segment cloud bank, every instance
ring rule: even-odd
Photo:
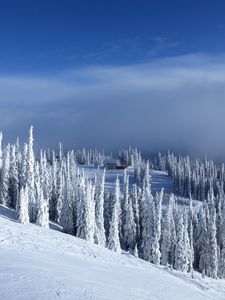
[[[36,144],[40,147],[51,146],[55,148],[60,140],[67,147],[96,147],[100,149],[114,150],[123,146],[136,145],[147,153],[159,151],[165,151],[169,148],[178,152],[186,153],[190,152],[195,155],[207,154],[216,157],[224,157],[225,151],[225,56],[213,57],[200,54],[194,54],[179,57],[155,60],[142,64],[123,67],[101,66],[71,70],[45,76],[18,76],[0,74],[0,126],[6,137],[8,136],[10,141],[19,136],[24,137],[30,125],[33,124],[35,128]]]

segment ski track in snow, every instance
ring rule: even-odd
[[[15,214],[13,210],[0,206],[0,280],[1,284],[0,295],[0,300],[40,300],[64,299],[73,300],[81,299],[86,300],[121,300],[198,300],[225,300],[225,280],[215,280],[208,278],[202,279],[199,273],[195,273],[196,278],[192,279],[190,274],[185,274],[174,271],[167,270],[163,267],[157,266],[136,258],[124,252],[118,254],[69,235],[60,232],[60,227],[55,224],[51,224],[56,230],[42,228],[33,224],[22,225],[15,220]]]

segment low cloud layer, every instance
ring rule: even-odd
[[[123,146],[136,145],[144,151],[150,153],[158,151],[165,151],[169,148],[177,152],[190,153],[197,155],[207,154],[216,157],[225,157],[225,59],[222,55],[216,58],[198,54],[180,57],[157,60],[143,64],[124,67],[95,67],[66,71],[54,75],[34,77],[11,76],[0,75],[0,126],[4,133],[8,142],[20,135],[24,138],[30,125],[34,125],[37,147],[56,147],[59,141],[63,142],[66,147],[96,147],[100,149],[114,150]]]

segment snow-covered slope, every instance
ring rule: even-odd
[[[151,188],[153,192],[157,191],[159,192],[163,187],[165,193],[170,193],[174,192],[173,187],[172,179],[169,177],[167,172],[150,169],[151,181]],[[106,170],[105,182],[105,186],[106,190],[113,190],[115,186],[116,177],[118,176],[120,180],[121,186],[123,183],[124,170],[118,169],[109,169],[111,170]],[[80,168],[83,169],[88,178],[94,180],[96,174],[102,174],[104,169],[105,168],[98,168],[94,166],[82,165],[81,164]],[[125,170],[127,170],[127,174],[129,174],[129,181],[131,187],[134,182],[135,182],[134,175],[134,169],[133,167],[129,167]]]
[[[73,300],[82,299],[88,300],[103,299],[129,299],[142,300],[147,299],[180,300],[225,299],[225,281],[208,279],[202,279],[198,274],[196,279],[191,279],[190,275],[185,275],[174,271],[170,272],[146,262],[135,258],[125,253],[117,254],[87,242],[51,229],[45,229],[31,224],[23,225],[14,220],[14,212],[0,206],[0,299],[7,300],[19,299],[24,300],[33,300],[69,299]]]

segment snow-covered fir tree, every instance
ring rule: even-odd
[[[33,135],[33,126],[31,126],[29,133],[29,138],[27,151],[26,170],[26,175],[25,179],[28,191],[29,201],[28,208],[29,206],[29,213],[30,221],[32,222],[36,222],[37,210],[36,204],[35,189],[35,179],[34,174],[35,160],[33,146],[33,140],[34,142]]]
[[[161,251],[161,261],[162,265],[171,265],[173,268],[175,261],[175,254],[176,238],[176,234],[174,218],[174,213],[175,201],[174,194],[171,194],[170,197],[168,206],[165,217],[162,224],[163,224],[162,232]]]
[[[101,179],[98,184],[97,188],[96,188],[95,207],[95,219],[96,223],[95,230],[95,236],[94,234],[95,239],[95,243],[104,246],[106,245],[106,241],[104,223],[104,197],[105,177],[105,168],[104,170]]]
[[[160,264],[161,254],[160,249],[161,229],[162,210],[163,190],[163,188],[160,193],[156,193],[154,200],[154,204],[153,208],[154,208],[153,214],[154,222],[153,234],[152,247],[152,262],[155,264]]]
[[[69,159],[67,156],[67,167],[65,185],[63,202],[60,223],[62,225],[64,233],[74,234],[75,229],[73,213],[73,203],[71,187],[72,187],[71,183],[70,168],[69,163]]]
[[[136,227],[133,210],[132,200],[133,199],[129,198],[128,206],[128,210],[126,214],[126,217],[124,227],[124,237],[125,247],[130,253],[134,253],[134,250],[137,242],[136,235]]]
[[[153,240],[154,220],[154,215],[153,217],[154,212],[154,208],[153,197],[151,191],[150,185],[148,181],[148,178],[146,178],[145,191],[144,196],[145,194],[143,215],[142,224],[143,231],[142,236],[142,254],[144,259],[148,261],[152,261],[152,244]]]
[[[187,241],[186,242],[187,235],[186,233],[187,229],[185,225],[184,227],[184,212],[182,211],[178,211],[179,215],[178,217],[177,230],[177,237],[175,255],[175,261],[174,268],[179,271],[186,272],[188,269],[188,264],[187,257],[188,255],[186,251],[187,251],[187,249],[186,245]]]
[[[112,215],[110,226],[108,242],[108,248],[116,252],[120,252],[121,250],[119,234],[119,225],[120,205],[120,186],[118,176],[116,179],[115,187],[115,191],[113,200]]]
[[[4,148],[3,158],[3,162],[1,176],[1,203],[5,205],[10,205],[9,189],[10,171],[10,147],[9,143],[5,149]]]
[[[18,200],[16,206],[16,215],[19,222],[23,224],[26,224],[30,222],[29,216],[28,203],[28,191],[27,187],[22,187],[19,194]]]
[[[17,201],[19,190],[19,182],[18,167],[16,153],[16,147],[14,144],[11,149],[10,170],[9,168],[9,196],[10,206],[14,208],[15,208]]]

